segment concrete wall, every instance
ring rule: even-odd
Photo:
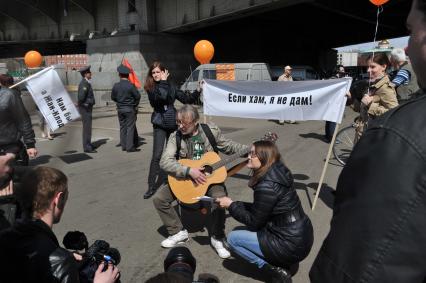
[[[93,17],[85,11],[82,10],[78,7],[74,5],[71,5],[71,0],[68,9],[68,15],[64,17],[62,13],[61,21],[61,25],[60,25],[62,37],[65,37],[67,33],[69,37],[72,33],[76,33],[87,38],[88,33],[93,30],[95,30],[95,22]]]
[[[195,23],[213,18],[214,17],[216,22],[218,17],[226,17],[230,19],[234,18],[243,11],[245,16],[249,13],[254,13],[261,12],[269,6],[272,7],[278,6],[291,5],[302,1],[300,0],[235,0],[231,1],[223,0],[188,0],[184,1],[178,0],[157,0],[156,11],[156,17],[157,31],[167,30],[180,27],[182,25]]]
[[[97,101],[97,106],[101,106],[110,103],[110,91],[114,83],[119,80],[116,68],[125,57],[132,66],[143,86],[150,64],[157,59],[164,63],[170,72],[170,79],[178,85],[189,75],[190,65],[196,66],[193,57],[192,51],[193,45],[192,41],[184,37],[154,33],[134,33],[132,34],[119,34],[113,37],[99,39],[88,41],[87,49],[93,77],[92,82]]]

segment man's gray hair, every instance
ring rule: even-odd
[[[394,48],[391,52],[391,58],[396,61],[398,62],[402,62],[407,61],[407,57],[404,50],[400,48]]]
[[[177,113],[179,116],[179,114],[184,117],[187,116],[191,117],[191,120],[194,121],[198,121],[199,119],[199,114],[197,108],[190,104],[185,104],[179,109],[178,109]]]

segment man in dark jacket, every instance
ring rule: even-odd
[[[310,271],[311,282],[362,282],[366,283],[379,282],[417,283],[426,282],[426,159],[426,97],[421,96],[390,111],[373,121],[355,148],[339,178],[330,230]],[[411,32],[408,51],[420,87],[424,90],[426,86],[426,1],[414,0],[406,23]]]
[[[25,216],[23,220],[17,222],[10,228],[0,233],[0,247],[1,255],[0,259],[1,271],[0,277],[2,282],[22,283],[37,282],[79,283],[79,277],[78,264],[72,253],[60,247],[57,239],[52,230],[53,225],[60,221],[68,196],[67,177],[57,169],[45,167],[39,167],[30,171],[23,180],[22,186],[14,192],[22,205],[23,211]],[[104,273],[101,268],[95,272],[95,283],[98,277],[108,277],[103,282],[113,282],[117,279],[118,269],[110,265]]]
[[[93,90],[91,84],[91,79],[92,75],[90,70],[90,66],[87,66],[79,70],[79,71],[83,77],[79,85],[78,90],[78,103],[79,111],[81,116],[83,127],[82,139],[83,141],[83,148],[84,152],[89,153],[96,153],[95,146],[91,143],[92,121],[92,111],[95,100]]]
[[[132,152],[139,151],[134,143],[135,139],[135,126],[137,113],[137,109],[141,96],[137,89],[128,79],[130,71],[130,69],[123,65],[120,65],[117,69],[121,81],[113,85],[111,99],[116,102],[119,122],[120,126],[120,144],[123,151]]]
[[[19,91],[7,88],[13,84],[13,78],[6,75],[0,75],[0,85],[1,83],[0,93],[0,151],[12,153],[16,154],[16,160],[19,165],[28,165],[28,156],[33,157],[37,156],[37,151],[35,147],[35,135],[32,126],[31,120],[27,111],[24,106]]]

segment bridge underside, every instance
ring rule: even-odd
[[[167,33],[192,39],[193,43],[201,39],[208,39],[212,41],[215,47],[214,62],[239,62],[258,61],[267,62],[273,65],[292,64],[305,64],[318,67],[324,65],[322,61],[333,47],[372,41],[374,36],[377,8],[367,0],[306,0],[294,5],[248,15],[234,14],[184,25],[172,29],[168,29]],[[82,40],[71,42],[67,39],[61,40],[46,40],[6,41],[0,42],[0,58],[17,57],[23,56],[27,50],[37,49],[44,55],[87,53],[86,42]],[[377,39],[382,39],[403,36],[407,35],[405,23],[412,1],[402,0],[391,0],[385,5],[379,19],[380,25],[378,29]],[[158,58],[165,57],[159,51]],[[192,49],[187,52],[192,54]]]
[[[373,41],[375,29],[377,9],[368,1],[344,1],[338,0],[306,3],[251,16],[233,21],[226,21],[214,26],[200,27],[193,26],[191,32],[180,29],[173,32],[183,32],[199,39],[203,38],[210,39],[215,47],[215,54],[214,61],[231,61],[235,62],[250,61],[262,61],[277,65],[284,64],[306,64],[316,66],[322,65],[317,59],[332,48],[353,44]],[[412,1],[400,1],[394,0],[387,3],[379,17],[380,24],[378,29],[377,40],[398,37],[408,35],[405,23]],[[346,7],[337,8],[339,1],[346,3]],[[329,5],[324,2],[335,2],[335,6]]]

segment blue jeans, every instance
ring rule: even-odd
[[[266,262],[264,259],[264,256],[260,249],[259,242],[257,237],[257,233],[245,230],[235,230],[230,233],[227,238],[228,243],[231,247],[235,253],[236,253],[244,259],[251,263],[256,264],[261,269]]]

